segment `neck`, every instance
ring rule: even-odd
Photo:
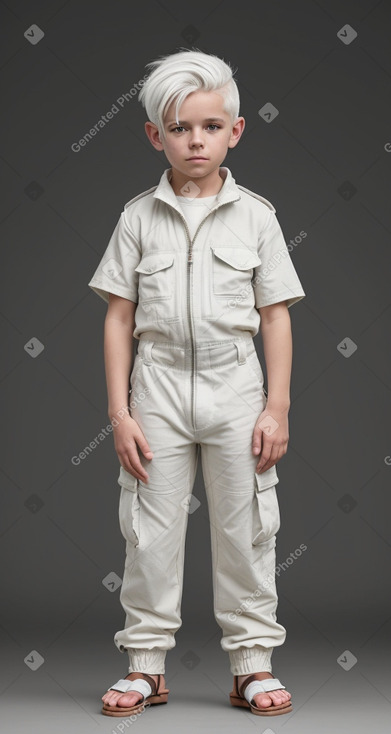
[[[197,198],[201,198],[215,195],[219,193],[224,183],[224,178],[220,174],[220,168],[205,176],[200,177],[190,178],[175,168],[171,167],[169,175],[169,180],[176,196],[185,195],[184,189],[191,183],[197,186],[196,193]]]

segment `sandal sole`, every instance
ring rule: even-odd
[[[101,713],[105,715],[118,717],[141,712],[150,705],[164,704],[168,702],[168,693],[159,695],[151,696],[131,707],[111,706],[104,704],[102,708]]]
[[[247,699],[238,697],[230,694],[230,702],[232,706],[245,708],[249,708],[253,714],[257,715],[266,716],[280,715],[284,714],[289,713],[294,709],[291,703],[283,704],[276,706],[269,706],[270,710],[266,709],[263,710],[248,703]]]

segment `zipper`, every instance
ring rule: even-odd
[[[176,209],[173,205],[169,204],[177,213],[181,218],[184,224],[189,248],[187,262],[187,311],[191,344],[191,359],[192,363],[191,386],[191,409],[192,423],[194,430],[196,430],[195,419],[195,403],[194,399],[195,389],[195,378],[196,374],[194,340],[194,334],[192,314],[190,299],[191,264],[193,261],[192,251],[193,245],[197,235],[207,218],[221,207],[233,202],[231,201],[220,204],[209,212],[200,223],[192,240],[186,219],[181,212]]]

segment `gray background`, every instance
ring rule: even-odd
[[[157,183],[168,161],[149,144],[143,128],[146,115],[136,96],[77,154],[70,149],[146,72],[145,64],[160,55],[195,46],[223,57],[239,70],[236,74],[246,126],[241,142],[224,160],[238,182],[273,201],[288,243],[305,230],[307,237],[297,239],[291,255],[307,296],[290,310],[294,341],[289,450],[278,465],[281,526],[276,549],[279,564],[304,542],[309,549],[278,577],[278,619],[287,629],[287,642],[273,653],[273,671],[292,693],[293,713],[267,719],[230,706],[228,694],[232,686],[227,654],[220,649],[220,630],[213,618],[208,514],[200,467],[194,491],[202,506],[189,517],[181,629],[167,658],[166,681],[171,691],[168,706],[153,706],[132,725],[140,731],[247,731],[299,733],[366,732],[374,725],[382,732],[390,718],[389,500],[386,491],[390,485],[390,263],[390,2],[373,0],[341,2],[163,2],[10,2],[1,2],[1,166],[4,182],[1,206],[2,267],[1,320],[3,350],[1,363],[2,475],[1,552],[2,559],[1,654],[1,703],[4,732],[120,732],[120,720],[101,716],[101,695],[127,671],[127,656],[119,654],[111,638],[124,622],[118,588],[112,592],[102,582],[111,572],[122,577],[125,545],[118,526],[118,461],[111,434],[77,467],[70,461],[108,424],[103,355],[103,323],[106,307],[87,285],[104,251],[126,200]],[[280,112],[268,125],[257,112],[270,101]],[[35,23],[46,35],[34,46],[23,35]],[[348,23],[359,35],[346,45],[337,34]],[[44,348],[34,359],[26,349],[35,337]],[[339,347],[348,338],[358,347],[348,358]],[[34,671],[26,662],[39,653],[44,662]],[[357,663],[347,671],[340,663],[344,652]],[[261,335],[254,339],[263,365]]]

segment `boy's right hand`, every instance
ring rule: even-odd
[[[113,426],[114,442],[116,451],[121,465],[124,469],[135,477],[147,483],[149,478],[147,473],[140,461],[137,447],[139,447],[146,459],[150,460],[153,458],[153,454],[145,437],[139,425],[130,415],[122,419],[117,426]]]

